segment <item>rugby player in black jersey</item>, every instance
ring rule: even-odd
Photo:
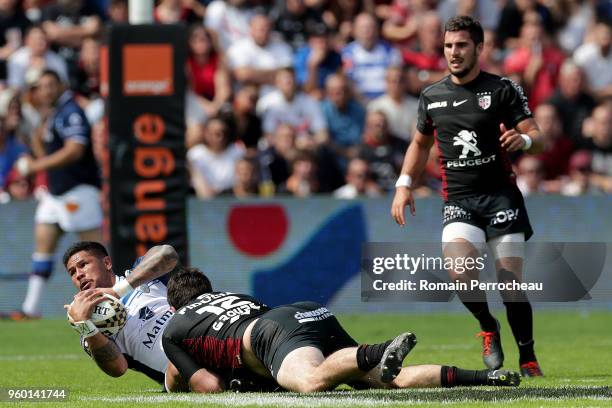
[[[271,309],[248,295],[212,291],[211,283],[200,270],[189,268],[172,275],[168,285],[168,302],[177,311],[163,333],[163,348],[171,363],[168,370],[177,370],[194,392],[217,392],[229,389],[261,391],[281,389],[299,392],[310,392],[330,390],[343,382],[358,388],[396,388],[437,386],[482,385],[517,386],[520,382],[520,374],[504,370],[466,370],[455,367],[435,365],[421,365],[402,368],[402,361],[416,343],[416,337],[410,333],[404,333],[389,341],[373,345],[359,344],[341,327],[338,321],[328,309],[314,302],[300,302]]]
[[[523,243],[531,237],[532,231],[521,193],[516,186],[507,153],[531,149],[532,139],[539,139],[539,130],[529,110],[527,100],[520,86],[507,78],[502,78],[479,70],[478,60],[483,48],[483,31],[480,23],[468,16],[457,16],[445,23],[444,52],[450,75],[424,89],[419,100],[417,131],[407,151],[391,209],[391,215],[400,226],[405,225],[405,207],[410,206],[411,215],[416,214],[412,191],[412,180],[417,180],[425,167],[431,147],[435,142],[439,151],[444,201],[442,239],[445,257],[476,256],[487,243],[494,254],[499,281],[522,280]],[[508,321],[519,348],[519,365],[523,376],[543,376],[534,351],[532,307],[522,291],[506,291],[501,293],[506,309]],[[500,338],[500,324],[489,311],[485,292],[476,290],[469,293],[459,293],[462,302],[480,323],[483,340],[483,361],[488,368],[500,368],[504,359]],[[462,274],[448,271],[452,280],[467,281],[478,278],[476,270]]]

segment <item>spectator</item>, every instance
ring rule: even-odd
[[[17,0],[5,0],[0,2],[0,64],[4,65],[12,53],[22,46],[22,41],[26,30],[31,24],[24,14]]]
[[[597,194],[602,192],[591,182],[593,177],[591,165],[592,156],[590,152],[582,150],[573,154],[569,164],[569,179],[565,180],[561,188],[561,194],[565,196],[577,196],[589,194]]]
[[[386,82],[386,93],[382,96],[371,101],[366,108],[370,111],[382,111],[386,116],[390,130],[393,135],[409,142],[412,136],[413,130],[415,128],[418,103],[417,99],[407,94],[407,87],[405,73],[403,69],[399,67],[392,67],[387,70],[385,78]]]
[[[79,60],[76,73],[73,79],[72,89],[76,92],[76,97],[79,104],[84,111],[90,124],[94,125],[103,119],[104,113],[104,102],[100,93],[100,45],[99,41],[93,38],[88,38],[83,41],[79,55]]]
[[[585,142],[586,149],[590,151],[592,159],[591,165],[592,165],[593,176],[591,181],[602,190],[606,192],[612,192],[612,104],[608,103],[603,103],[595,108],[590,119],[585,125],[585,134],[591,138]]]
[[[24,118],[21,100],[21,94],[9,88],[0,93],[0,115],[4,120],[4,126],[6,133],[24,145],[29,146],[31,142],[31,136],[36,126]]]
[[[234,183],[234,175],[236,163],[244,154],[244,147],[232,142],[229,133],[227,124],[217,116],[208,120],[204,129],[202,142],[190,148],[187,153],[187,157],[191,172],[191,178],[192,184],[198,198],[211,198],[223,191],[232,187]]]
[[[232,195],[237,198],[244,198],[255,197],[259,195],[259,179],[257,165],[252,159],[242,158],[235,163],[235,174],[233,186],[229,189],[222,192],[223,195]]]
[[[545,192],[543,185],[545,173],[543,164],[537,157],[529,155],[525,155],[520,160],[518,164],[517,179],[517,186],[523,195],[526,196]]]
[[[432,10],[434,7],[433,1],[394,0],[389,7],[389,11],[387,17],[384,22],[382,28],[382,34],[384,38],[392,42],[396,45],[403,48],[410,46],[417,33],[421,18],[428,11]]]
[[[533,109],[551,96],[557,85],[560,68],[565,57],[561,51],[550,44],[544,34],[539,15],[535,12],[525,13],[523,20],[518,48],[507,57],[504,66],[505,73],[509,75],[515,74],[520,76],[520,81],[527,90],[530,108]]]
[[[288,44],[295,50],[306,45],[308,39],[306,34],[320,27],[325,27],[321,14],[305,5],[305,0],[288,0],[283,2],[277,2],[277,7],[275,11],[273,19],[274,23],[274,29],[282,35],[284,41]]]
[[[291,165],[291,173],[285,184],[280,189],[281,193],[289,194],[293,196],[302,198],[311,196],[319,191],[319,181],[317,177],[318,172],[316,156],[311,152],[307,151],[298,151]]]
[[[112,24],[125,24],[129,22],[128,1],[126,0],[109,0],[107,8],[108,23]]]
[[[409,74],[410,92],[418,94],[422,88],[439,80],[446,75],[447,64],[442,51],[442,42],[441,21],[436,13],[432,11],[423,14],[419,22],[417,34],[418,41],[416,49],[407,49],[403,50],[403,61],[410,67]]]
[[[589,42],[582,45],[574,52],[574,61],[582,68],[586,75],[587,81],[590,89],[597,98],[604,98],[612,96],[612,65],[612,26],[610,22],[606,21],[601,21],[596,24],[594,32],[594,42]]]
[[[72,93],[64,88],[57,73],[51,70],[45,70],[36,84],[36,91],[43,119],[41,132],[44,136],[41,141],[44,147],[44,156],[33,158],[25,155],[20,158],[15,167],[21,175],[26,177],[33,174],[46,172],[48,176],[48,194],[44,194],[39,202],[35,217],[35,251],[33,255],[33,267],[28,284],[28,289],[21,311],[13,313],[11,319],[21,320],[39,316],[41,299],[44,289],[53,269],[53,254],[62,235],[66,232],[76,232],[80,240],[100,241],[101,237],[102,212],[99,200],[99,170],[93,154],[91,139],[91,130],[84,113],[75,100]]]
[[[325,26],[316,26],[310,33],[307,45],[297,50],[294,60],[294,65],[296,73],[296,78],[298,85],[315,98],[320,99],[328,76],[338,72],[342,66],[342,59],[339,53],[332,48],[329,32]]]
[[[220,55],[215,48],[210,35],[203,26],[195,25],[190,28],[189,38],[188,75],[190,82],[190,87],[196,97],[199,107],[204,110],[206,116],[211,117],[216,116],[223,105],[228,102],[231,96],[231,84],[229,72],[226,68]]]
[[[545,103],[538,106],[535,110],[534,117],[540,129],[540,133],[542,137],[540,141],[543,151],[537,155],[542,165],[543,173],[547,180],[554,179],[567,174],[569,160],[574,150],[574,145],[570,139],[563,134],[562,125],[556,109],[552,104]]]
[[[596,105],[596,101],[585,90],[585,84],[583,72],[575,63],[570,60],[566,60],[562,66],[560,72],[558,88],[548,101],[556,107],[562,122],[564,134],[568,135],[575,143],[579,143],[582,137],[582,126],[585,119],[590,116],[593,109]]]
[[[8,85],[14,89],[21,90],[25,88],[26,84],[26,74],[29,69],[36,69],[40,71],[46,69],[50,69],[56,71],[63,82],[68,82],[68,71],[66,63],[62,57],[50,50],[46,35],[42,28],[37,26],[33,26],[28,29],[25,40],[25,45],[18,50],[9,58],[7,67],[8,79]]]
[[[491,30],[484,30],[484,40],[482,52],[479,59],[481,68],[482,70],[496,75],[503,76],[503,64],[501,50],[496,48],[495,32]]]
[[[246,148],[256,150],[259,142],[263,134],[261,119],[256,115],[256,106],[259,92],[257,86],[252,84],[245,84],[237,92],[232,104],[232,108],[224,114],[228,116],[228,120],[231,125],[232,133]]]
[[[386,192],[393,191],[395,187],[395,182],[399,174],[404,156],[407,148],[407,143],[400,139],[393,137],[389,132],[386,117],[383,112],[375,111],[367,112],[365,128],[361,144],[358,149],[358,156],[363,158],[368,162],[373,175],[378,185]]]
[[[78,52],[84,39],[98,36],[102,28],[101,20],[94,7],[84,0],[62,0],[54,4],[50,4],[43,9],[42,20],[42,26],[50,43],[56,48],[60,56],[65,59],[70,73],[74,73],[78,62]]]
[[[27,153],[27,147],[8,132],[6,128],[6,120],[4,117],[0,117],[0,189],[6,188],[8,177],[15,163],[19,158],[21,156]]]
[[[330,136],[329,146],[340,158],[349,158],[355,154],[355,147],[360,143],[363,132],[365,119],[365,110],[359,102],[353,97],[351,88],[346,77],[338,74],[334,74],[328,77],[326,85],[326,98],[321,104],[329,130]]]
[[[242,82],[251,82],[261,86],[260,92],[263,96],[271,91],[277,70],[291,66],[293,57],[291,48],[285,42],[271,38],[271,24],[269,18],[263,15],[256,15],[250,20],[250,37],[244,39],[237,42],[229,48],[228,53],[229,64],[237,81]]]
[[[561,48],[567,53],[572,53],[583,43],[587,29],[593,18],[593,11],[592,6],[585,1],[579,0],[569,0],[565,2],[566,6],[566,21],[563,27],[562,26],[557,35],[558,42]]]
[[[384,77],[386,69],[391,66],[399,66],[401,62],[401,56],[398,51],[389,44],[379,40],[377,22],[372,14],[362,13],[357,16],[354,26],[354,32],[355,40],[343,48],[342,53],[343,65],[345,73],[353,82],[360,95],[364,100],[368,101],[382,95],[385,90],[385,81]]]
[[[329,27],[337,33],[335,41],[337,47],[341,47],[349,42],[355,30],[354,26],[359,14],[364,13],[373,14],[375,11],[374,0],[330,0],[323,15],[324,20],[328,27]]]
[[[9,173],[9,174],[6,180],[5,190],[9,197],[11,201],[24,201],[32,197],[32,184],[29,178],[21,175],[14,169]]]
[[[298,91],[294,72],[292,68],[279,69],[276,75],[276,85],[277,89],[262,97],[257,104],[257,110],[263,119],[263,129],[265,134],[273,134],[277,126],[282,123],[287,123],[294,127],[297,133],[297,147],[302,148],[314,148],[327,142],[329,138],[326,122],[318,102],[306,94]]]
[[[219,44],[220,49],[227,50],[240,41],[250,38],[251,28],[249,23],[251,19],[255,14],[255,10],[250,5],[250,0],[214,0],[207,6],[204,23],[205,27],[209,29],[214,33],[215,39],[215,43]]]
[[[45,0],[23,0],[22,6],[25,16],[29,19],[30,23],[36,25],[41,23],[42,19],[42,6]]]
[[[362,196],[373,197],[377,197],[381,195],[380,187],[370,178],[368,162],[360,158],[353,158],[349,163],[347,167],[346,178],[346,184],[333,192],[334,197],[342,199],[353,199]]]
[[[525,22],[524,19],[525,15],[530,12],[535,12],[540,16],[540,20],[546,32],[552,34],[555,28],[555,23],[552,15],[550,11],[547,7],[536,0],[508,0],[502,8],[497,26],[496,36],[499,48],[506,48],[511,50],[517,47],[521,29]]]
[[[498,2],[492,1],[466,0],[440,0],[438,4],[437,10],[441,20],[446,21],[452,17],[463,15],[470,16],[478,20],[481,24],[484,30],[493,30],[497,27],[501,11]]]
[[[279,187],[284,184],[289,177],[290,173],[290,165],[297,155],[298,151],[295,144],[296,135],[294,128],[286,124],[282,124],[277,127],[275,132],[271,139],[269,148],[261,155],[260,161],[265,174],[272,180],[275,186]]]
[[[165,24],[192,23],[196,21],[197,17],[190,7],[185,7],[183,2],[180,0],[160,0],[154,11],[154,18],[155,22]]]

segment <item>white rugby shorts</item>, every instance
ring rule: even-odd
[[[80,232],[95,229],[100,227],[102,223],[103,217],[100,200],[100,190],[94,186],[83,184],[75,187],[61,195],[53,195],[47,192],[43,194],[37,208],[34,221],[38,224],[57,224],[64,232]]]

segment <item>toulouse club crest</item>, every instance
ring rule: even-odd
[[[482,95],[484,96],[479,96],[478,101],[478,106],[484,110],[488,109],[491,105],[491,95]]]

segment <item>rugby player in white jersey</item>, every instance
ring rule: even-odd
[[[161,338],[167,322],[171,319],[173,313],[167,301],[166,276],[178,263],[178,255],[172,246],[168,245],[155,246],[148,251],[136,266],[123,277],[116,276],[113,272],[112,261],[104,246],[97,242],[89,241],[82,241],[74,244],[64,253],[63,262],[74,286],[79,290],[70,306],[66,306],[70,316],[80,330],[82,347],[91,356],[102,371],[113,377],[121,377],[129,368],[141,372],[157,382],[164,385],[167,391],[178,391],[186,389],[176,370],[167,370],[168,360],[162,348]],[[128,311],[127,321],[123,329],[113,336],[108,337],[99,332],[90,320],[93,307],[103,299],[104,292],[119,299]]]

